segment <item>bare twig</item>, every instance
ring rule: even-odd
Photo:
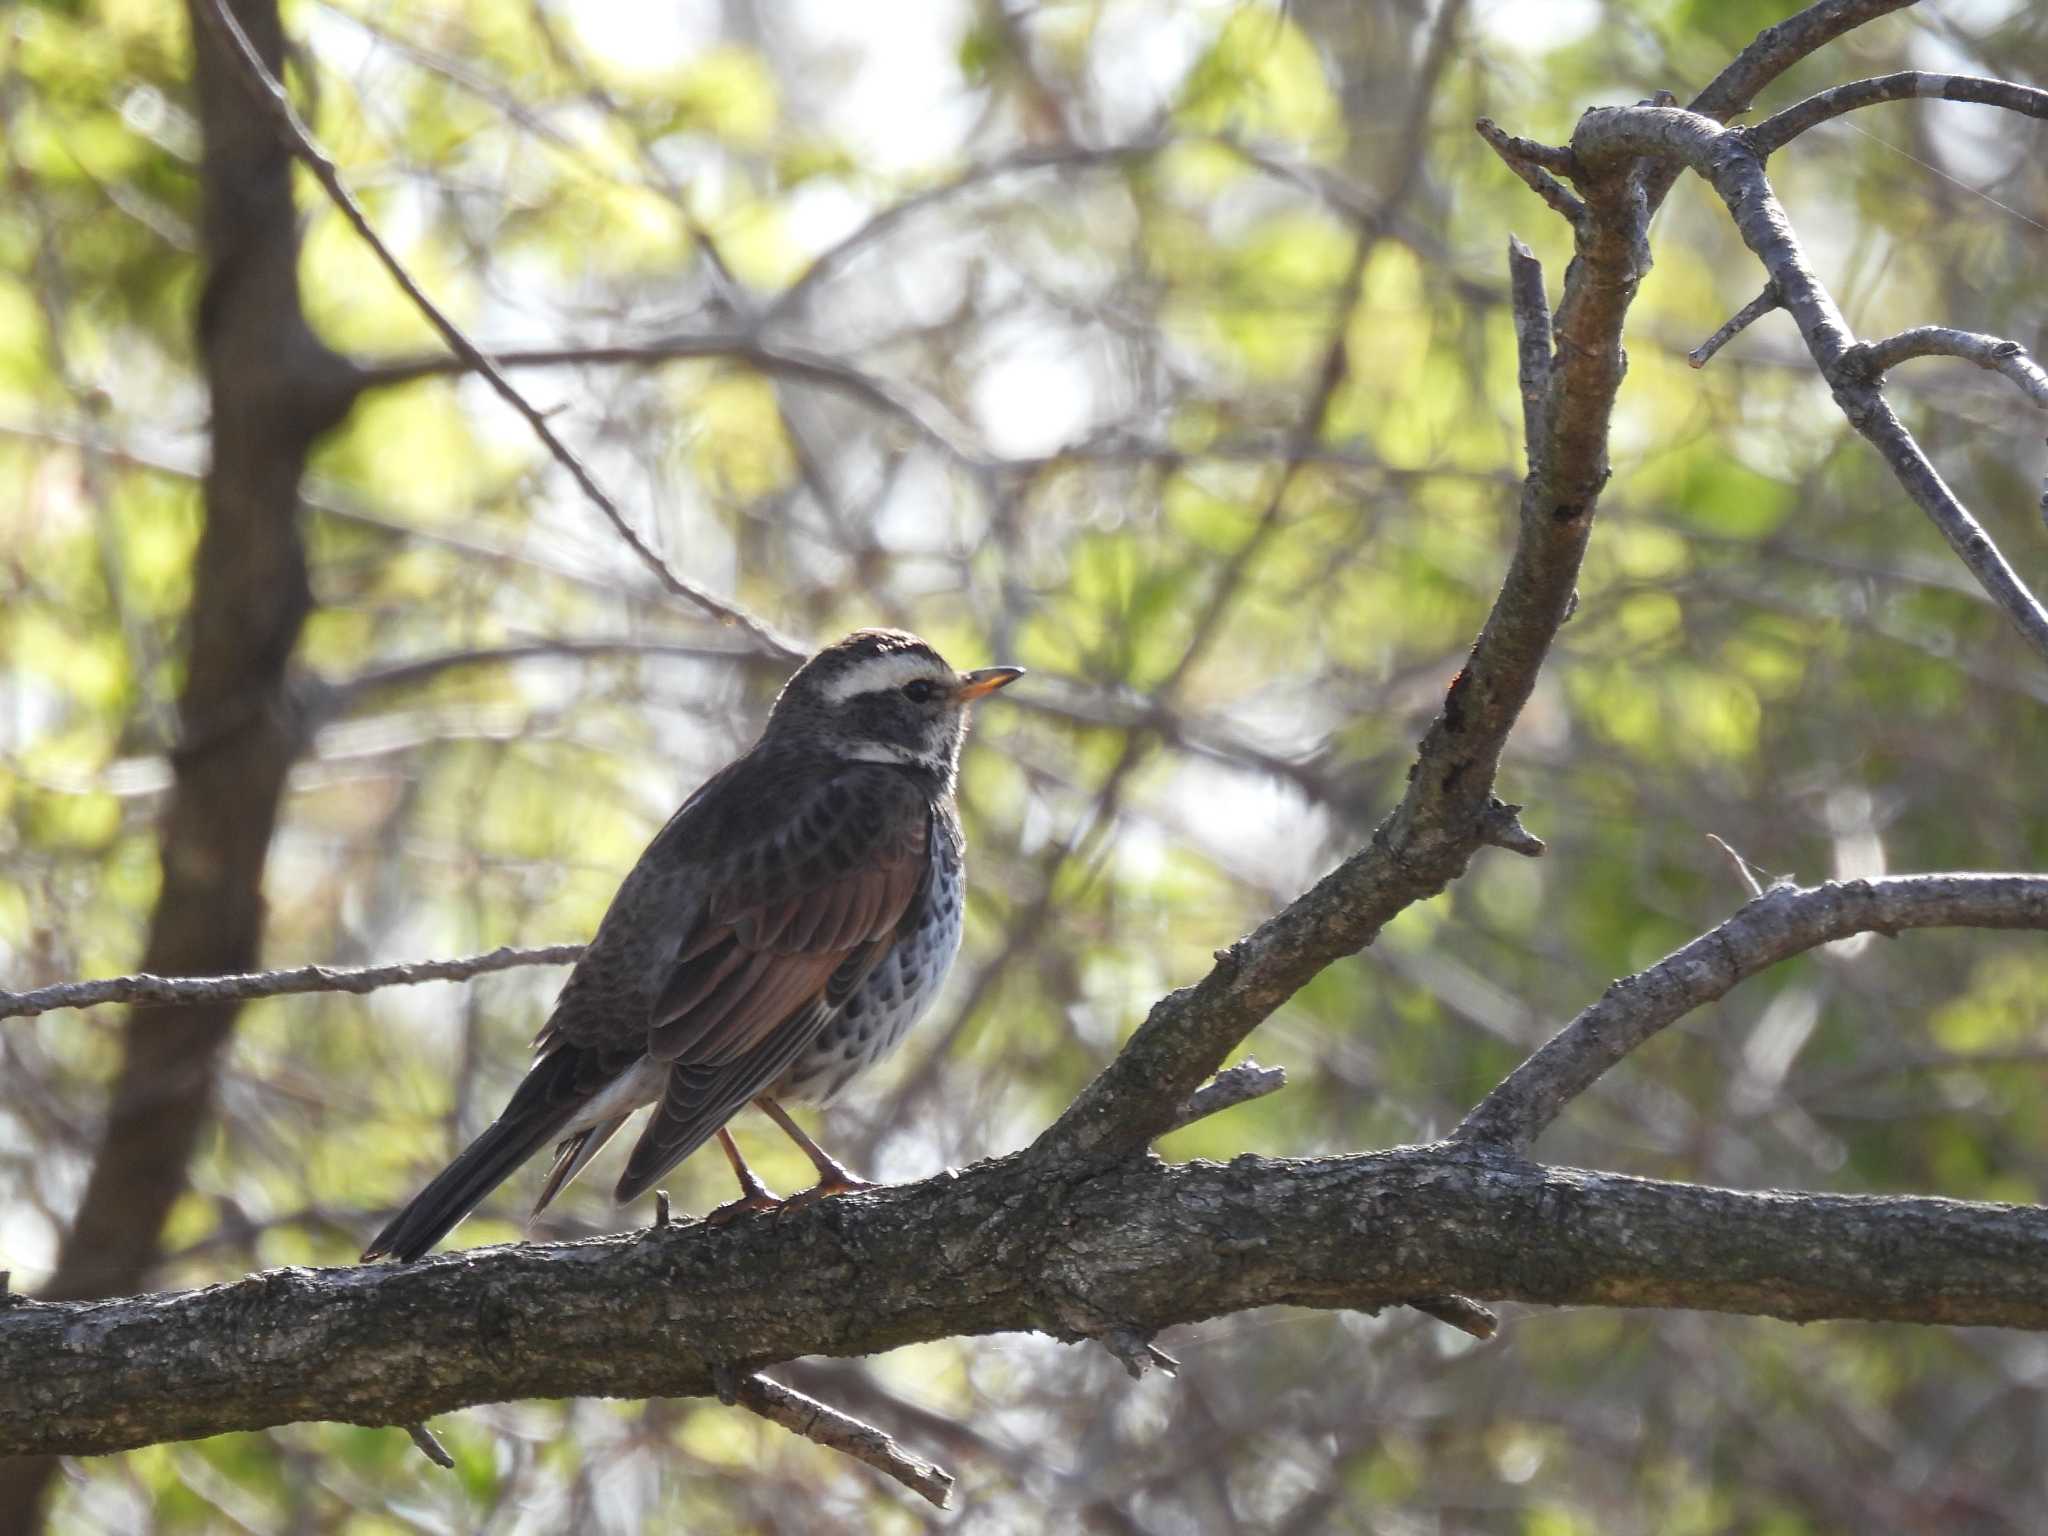
[[[1181,1129],[1233,1107],[1279,1091],[1286,1083],[1286,1074],[1283,1068],[1260,1066],[1256,1061],[1246,1060],[1220,1072],[1186,1101],[1175,1120],[1161,1134]]]
[[[1272,150],[1226,135],[1170,133],[1102,146],[1068,143],[1028,149],[1001,159],[979,163],[951,178],[910,193],[879,211],[815,258],[795,282],[778,295],[760,317],[767,327],[799,315],[814,295],[865,252],[924,211],[1004,179],[1047,172],[1105,169],[1133,165],[1187,145],[1223,148],[1260,173],[1308,192],[1352,223],[1364,223],[1371,217],[1366,195],[1331,175],[1326,167],[1298,162]]]
[[[434,1464],[445,1469],[454,1469],[456,1464],[452,1456],[425,1425],[417,1423],[404,1426],[406,1433],[419,1450]]]
[[[1873,382],[1897,365],[1912,359],[1934,356],[1954,357],[2009,378],[2036,405],[2048,410],[2048,374],[2030,358],[2024,346],[2015,341],[1944,326],[1927,325],[1913,328],[1881,339],[1863,342],[1852,349],[1844,361],[1867,369]]]
[[[0,1018],[32,1016],[62,1008],[86,1008],[112,1003],[156,1005],[247,1000],[282,995],[324,992],[366,993],[388,986],[471,979],[477,975],[525,966],[571,964],[582,955],[583,945],[567,944],[535,948],[501,947],[487,953],[453,959],[404,962],[352,969],[318,966],[225,976],[168,978],[147,973],[57,984],[21,993],[0,992]]]
[[[735,1391],[737,1402],[759,1416],[820,1445],[839,1452],[891,1478],[943,1510],[947,1506],[955,1479],[943,1469],[905,1450],[887,1433],[794,1389],[755,1373],[740,1378]]]
[[[1687,354],[1689,365],[1696,369],[1704,367],[1718,351],[1737,335],[1760,318],[1782,306],[1774,285],[1767,283],[1761,292],[1703,342]]]
[[[372,667],[328,686],[325,712],[333,715],[353,706],[369,695],[394,689],[424,686],[450,671],[544,659],[602,659],[625,656],[673,656],[705,661],[746,664],[782,671],[784,662],[757,651],[743,651],[681,641],[627,637],[593,637],[581,639],[541,639],[488,647],[441,652]]]
[[[1749,143],[1766,158],[1818,123],[1870,105],[1909,99],[1935,99],[1992,106],[2048,121],[2048,90],[1987,78],[1916,71],[1905,71],[1843,84],[1821,91],[1747,129]]]
[[[1467,1297],[1455,1294],[1443,1294],[1409,1300],[1407,1305],[1481,1341],[1491,1340],[1499,1332],[1499,1317],[1494,1311]]]
[[[1511,234],[1508,245],[1511,302],[1518,343],[1518,386],[1523,404],[1524,444],[1527,449],[1541,440],[1543,429],[1541,414],[1549,391],[1553,361],[1552,323],[1541,264],[1527,245]]]
[[[1475,122],[1475,129],[1510,169],[1554,210],[1577,229],[1588,214],[1586,204],[1551,173],[1555,170],[1570,175],[1573,169],[1569,151],[1508,134],[1491,119],[1482,117]]]
[[[1113,1326],[1093,1336],[1122,1366],[1133,1380],[1141,1380],[1150,1370],[1157,1369],[1169,1376],[1178,1376],[1180,1361],[1158,1349],[1147,1332],[1125,1326]]]
[[[1756,875],[1752,863],[1717,834],[1707,833],[1706,840],[1714,845],[1725,857],[1752,898],[1761,897],[1765,888]]]
[[[468,368],[482,376],[493,390],[526,421],[538,439],[666,590],[693,603],[719,621],[737,627],[763,648],[791,658],[805,651],[741,607],[714,595],[676,573],[630,524],[581,459],[556,434],[543,413],[512,386],[500,370],[429,297],[382,240],[343,181],[334,162],[311,136],[282,86],[258,54],[224,0],[203,0],[193,8],[229,45],[244,67],[240,74],[258,108],[270,118],[292,154],[305,164],[339,211],[416,308]]]
[[[1724,995],[1738,983],[1789,957],[1858,933],[1941,927],[2048,930],[2048,876],[2016,874],[1932,874],[1802,887],[1784,885],[1767,889],[1723,922],[1644,971],[1617,983],[1520,1066],[1464,1118],[1453,1139],[1523,1152],[1577,1096],[1640,1045],[1685,1014]]]
[[[1741,131],[1725,129],[1709,118],[1675,108],[1593,108],[1579,119],[1572,142],[1583,173],[1614,173],[1635,165],[1644,157],[1668,158],[1694,170],[1713,187],[1728,208],[1743,239],[1764,266],[1771,283],[1851,424],[1878,450],[1902,486],[2039,655],[2048,660],[2048,611],[2013,569],[1984,528],[1954,494],[1890,406],[1835,303],[1816,276],[1784,210],[1765,176],[1762,160]]]
[[[1523,826],[1518,818],[1523,806],[1493,798],[1482,817],[1481,836],[1485,845],[1500,848],[1531,858],[1541,857],[1546,851],[1547,845]]]
[[[999,467],[958,424],[945,419],[941,406],[912,389],[820,352],[766,340],[751,330],[661,336],[638,342],[567,347],[493,351],[490,360],[499,369],[608,365],[643,367],[694,359],[727,359],[767,374],[819,384],[847,395],[899,419],[949,457],[970,468]],[[366,386],[390,385],[427,377],[465,373],[477,367],[470,353],[396,359],[364,368]]]
[[[1879,18],[1911,7],[1917,0],[1820,0],[1764,30],[1688,104],[1690,110],[1724,123],[1747,111],[1760,93],[1782,75],[1823,46]],[[1678,165],[1662,162],[1648,166],[1642,180],[1647,212],[1655,213],[1682,171]]]

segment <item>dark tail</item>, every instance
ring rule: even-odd
[[[560,1134],[580,1104],[582,1096],[562,1091],[573,1087],[576,1063],[574,1051],[559,1051],[535,1064],[500,1117],[469,1145],[386,1225],[361,1256],[365,1262],[386,1256],[408,1262],[421,1257],[473,1211],[514,1170]]]

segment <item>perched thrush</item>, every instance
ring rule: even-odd
[[[784,1098],[823,1104],[893,1047],[929,1004],[957,952],[962,926],[965,851],[953,794],[969,705],[1021,675],[1013,666],[957,673],[923,640],[898,630],[862,630],[817,653],[789,679],[754,747],[704,783],[671,818],[630,871],[535,1042],[537,1058],[500,1116],[376,1236],[363,1258],[416,1259],[448,1233],[517,1167],[552,1141],[556,1156],[534,1208],[537,1215],[642,1106],[655,1105],[615,1190],[621,1203],[638,1197],[715,1134],[743,1185],[738,1208],[776,1204],[743,1162],[724,1125],[749,1101],[757,1102],[811,1157],[820,1183],[799,1201],[864,1186],[807,1137],[780,1106]]]

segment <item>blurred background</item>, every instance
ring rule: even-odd
[[[1487,608],[1508,554],[1522,449],[1503,248],[1517,232],[1562,280],[1568,234],[1471,132],[1476,115],[1555,143],[1585,106],[1695,91],[1790,4],[1721,0],[1292,0],[1286,6],[1155,0],[920,5],[300,0],[285,9],[290,81],[311,126],[409,270],[487,347],[559,353],[516,377],[674,567],[810,645],[871,622],[913,626],[961,666],[1021,662],[1031,679],[981,712],[963,775],[974,875],[962,963],[923,1029],[824,1123],[827,1143],[874,1177],[907,1179],[1023,1145],[1107,1059],[1151,1002],[1368,837]],[[712,1402],[512,1403],[438,1421],[458,1471],[433,1468],[398,1432],[306,1425],[62,1466],[46,1529],[127,1532],[956,1531],[1627,1533],[2037,1530],[2048,1489],[2048,1340],[2006,1333],[1514,1308],[1486,1346],[1420,1317],[1257,1312],[1163,1336],[1183,1374],[1131,1383],[1106,1353],[1024,1336],[951,1342],[780,1373],[950,1465],[961,1483],[944,1515],[814,1445]],[[1551,849],[1540,862],[1498,854],[1307,988],[1248,1042],[1290,1086],[1170,1138],[1167,1156],[1316,1155],[1430,1138],[1604,986],[1725,916],[1746,893],[1712,833],[1773,874],[2048,867],[2043,671],[1839,416],[1783,315],[1766,318],[1698,373],[1683,356],[1761,286],[1717,201],[1686,180],[1658,217],[1582,598],[1511,745],[1499,787]],[[310,180],[298,179],[304,309],[329,347],[392,374],[316,444],[299,492],[313,600],[293,668],[321,723],[291,768],[263,878],[266,965],[355,964],[587,938],[622,873],[684,793],[749,741],[789,665],[665,593],[488,388],[408,368],[439,342]],[[211,419],[197,352],[199,111],[186,12],[165,0],[15,1],[0,31],[0,977],[12,988],[136,969],[154,904]],[[1660,1038],[1576,1107],[1536,1150],[1547,1160],[1731,1185],[2037,1201],[2048,1172],[2048,950],[2012,935],[1855,940],[1778,969]],[[189,1287],[280,1264],[339,1264],[504,1101],[563,972],[534,968],[448,985],[252,1004],[212,1070],[215,1100],[141,1285]],[[2048,127],[1932,101],[1865,111],[1807,134],[1770,168],[1803,238],[1859,335],[1936,321],[2047,344]],[[0,1267],[39,1290],[84,1194],[126,1033],[112,1008],[0,1024]],[[2042,426],[2003,379],[1935,361],[1895,374],[1892,395],[1956,488],[2040,588]],[[1906,66],[2048,81],[2048,12],[2023,0],[1948,0],[1874,23],[1797,68],[1763,103]],[[645,1223],[608,1203],[615,1151],[538,1228],[562,1237]],[[515,1239],[539,1169],[517,1175],[455,1241]],[[808,1167],[758,1116],[738,1136],[770,1183],[797,1188]],[[681,1210],[726,1198],[723,1162],[707,1152],[670,1181]]]

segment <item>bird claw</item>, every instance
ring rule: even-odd
[[[706,1227],[721,1227],[747,1214],[760,1211],[773,1211],[779,1215],[786,1202],[764,1188],[758,1188],[710,1211],[703,1219]]]
[[[777,1218],[806,1209],[824,1199],[844,1194],[861,1192],[881,1188],[880,1184],[848,1175],[825,1178],[809,1189],[781,1200],[777,1213]]]

